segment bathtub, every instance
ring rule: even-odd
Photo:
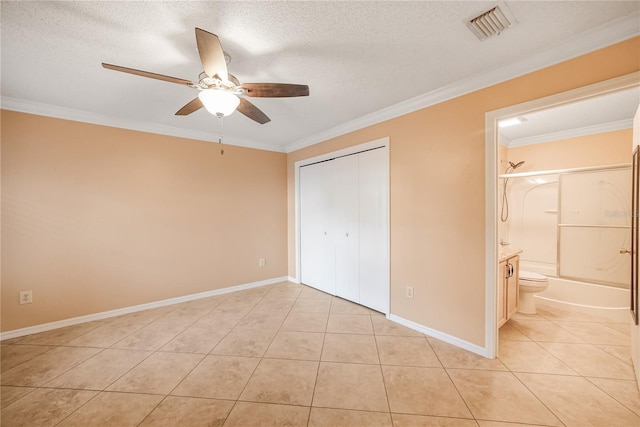
[[[580,312],[605,318],[615,323],[627,323],[630,319],[629,308],[630,290],[604,285],[583,282],[575,280],[560,278],[549,275],[549,271],[544,271],[534,264],[525,261],[520,264],[521,269],[540,273],[548,276],[549,286],[545,291],[535,294],[536,303],[540,303],[561,308],[569,308]]]

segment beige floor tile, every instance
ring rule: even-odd
[[[111,391],[116,391],[136,393],[167,394],[202,360],[204,356],[199,354],[158,352],[153,354],[114,383],[106,390]]]
[[[98,393],[93,391],[86,391],[42,388],[34,391],[4,408],[0,414],[0,422],[3,426],[20,427],[41,427],[54,426]]]
[[[234,317],[238,316],[242,317],[249,313],[254,306],[263,298],[261,297],[252,297],[245,299],[237,296],[235,297],[231,297],[216,307],[206,316],[213,315],[213,316],[220,315],[230,316]]]
[[[619,332],[625,335],[626,336],[630,336],[631,332],[631,325],[628,323],[612,323],[608,322],[606,323],[602,323],[602,325],[606,326]]]
[[[383,373],[391,412],[400,413],[465,418],[472,418],[472,417],[463,400],[444,369],[440,368],[407,367],[393,366],[382,366]]]
[[[136,350],[107,349],[90,358],[56,378],[46,384],[46,387],[66,388],[96,390],[103,390],[119,378],[137,365],[150,355],[151,352]]]
[[[337,297],[333,297],[330,310],[330,314],[338,314],[361,315],[367,315],[371,314],[371,310],[363,306],[341,298]]]
[[[266,298],[294,298],[294,299],[298,297],[302,290],[302,286],[293,284],[285,285],[281,286],[277,285],[273,287],[265,297]]]
[[[380,363],[374,335],[336,334],[327,333],[325,337],[321,360],[323,361],[355,363],[378,364]]]
[[[211,352],[211,354],[259,357],[263,356],[275,335],[275,332],[258,330],[241,330],[233,330],[227,334]]]
[[[290,310],[293,312],[318,313],[329,313],[331,305],[331,299],[302,299],[298,298]]]
[[[215,329],[203,323],[195,323],[179,334],[160,349],[162,351],[196,353],[208,354],[228,333],[231,329]]]
[[[587,313],[583,313],[576,309],[566,308],[554,305],[554,306],[549,305],[539,302],[536,303],[538,314],[545,319],[554,321],[558,320],[565,321],[590,322],[611,322],[607,318]]]
[[[477,420],[478,425],[481,427],[545,427],[547,426],[536,424],[530,424],[512,423],[492,421],[481,420]]]
[[[242,329],[269,331],[275,332],[279,329],[288,313],[284,312],[255,311],[252,310],[236,325],[235,330]]]
[[[390,336],[383,336],[377,335],[376,340],[381,364],[386,365],[420,366],[423,367],[442,367],[435,353],[424,336],[420,337]]]
[[[286,331],[313,332],[325,332],[328,321],[328,313],[311,313],[291,312],[286,318],[282,325],[281,330]]]
[[[273,427],[285,426],[290,427],[303,427],[307,425],[309,414],[309,407],[305,407],[286,405],[258,403],[243,402],[239,402],[234,406],[223,427],[246,427],[250,426]]]
[[[552,374],[577,375],[579,374],[536,343],[529,341],[502,341],[499,346],[499,355],[498,359],[512,371],[519,372],[547,373]]]
[[[37,389],[28,387],[2,386],[0,386],[0,407],[3,408],[14,402],[22,397]]]
[[[235,315],[230,315],[221,313],[214,310],[204,316],[199,320],[192,326],[199,326],[208,327],[212,329],[228,330],[233,328],[241,321],[245,314]]]
[[[170,394],[180,396],[212,398],[233,400],[237,399],[259,363],[260,359],[248,357],[224,356],[208,355]]]
[[[278,312],[283,312],[288,313],[296,301],[296,298],[275,298],[267,296],[257,303],[255,307],[251,311],[267,311],[275,313]]]
[[[506,366],[498,359],[488,359],[471,352],[444,342],[434,338],[427,338],[439,360],[445,368],[480,369],[503,371],[507,370]]]
[[[122,322],[132,324],[147,325],[163,316],[164,315],[175,309],[173,306],[165,306],[152,309],[144,310],[123,315],[112,318],[110,321],[118,323]]]
[[[101,351],[101,349],[95,348],[69,347],[58,347],[33,358],[3,373],[1,379],[2,385],[27,386],[40,386],[62,374],[68,370]]]
[[[178,325],[183,325],[185,328],[195,323],[205,315],[212,310],[200,308],[193,310],[186,308],[179,308],[181,309],[176,309],[168,313],[154,321],[153,323],[166,323]]]
[[[612,346],[596,345],[596,347],[600,349],[617,358],[623,362],[627,364],[632,365],[631,347],[625,346]]]
[[[273,359],[262,359],[246,386],[239,399],[245,401],[309,406],[311,404],[319,362],[310,361]]]
[[[326,300],[331,301],[332,297],[331,295],[316,289],[304,285],[297,299],[307,299]]]
[[[54,348],[54,346],[36,345],[24,345],[19,344],[15,345],[0,345],[0,371],[4,372],[14,367]]]
[[[222,427],[235,402],[231,401],[209,399],[178,397],[168,396],[162,402],[140,425],[140,427],[148,426],[159,427]]]
[[[528,337],[532,340],[539,342],[553,342],[576,343],[586,343],[583,339],[550,321],[544,320],[538,321],[511,319],[510,324],[520,332]]]
[[[94,321],[70,326],[30,335],[24,337],[20,342],[22,344],[47,345],[63,345],[76,338],[106,323],[99,321]]]
[[[637,385],[634,380],[619,380],[599,378],[587,378],[587,379],[627,408],[634,412],[636,415],[640,416],[640,393]]]
[[[58,424],[59,427],[104,427],[108,426],[119,427],[135,427],[158,405],[164,396],[143,394],[106,392],[101,393],[65,419],[62,423]]]
[[[474,417],[478,419],[530,424],[539,424],[553,426],[560,426],[561,424],[554,414],[549,411],[512,373],[491,371],[450,369],[448,372],[456,387],[459,391]]]
[[[273,358],[308,360],[320,360],[321,353],[323,348],[324,334],[320,333],[308,332],[281,331],[276,334],[264,357]]]
[[[416,415],[398,414],[392,413],[393,425],[395,427],[477,427],[478,425],[475,420],[458,418],[443,417],[439,417]]]
[[[635,377],[632,367],[615,357],[591,344],[548,343],[543,341],[540,345],[581,375],[586,376],[598,377],[616,379],[634,379]]]
[[[348,409],[389,412],[385,388],[380,365],[348,364],[344,363],[320,362],[313,403],[313,407],[321,407],[341,409]]]
[[[130,335],[143,328],[145,325],[140,323],[119,321],[120,322],[109,322],[82,335],[72,340],[67,343],[68,346],[74,346],[97,347],[106,348],[111,346]]]
[[[532,341],[527,336],[523,334],[515,328],[508,322],[502,326],[499,330],[499,337],[500,341],[504,340],[517,341]]]
[[[331,333],[364,334],[369,334],[373,335],[373,330],[371,316],[366,316],[354,314],[336,314],[330,313],[326,332]]]
[[[186,329],[186,325],[182,324],[160,323],[153,322],[115,344],[112,348],[128,349],[153,351],[157,350],[166,344]]]
[[[590,322],[568,322],[556,321],[555,323],[559,326],[567,330],[573,334],[581,338],[585,341],[592,344],[623,346],[631,346],[631,340],[629,332],[623,333],[602,324]]]
[[[311,409],[308,426],[311,427],[367,427],[393,427],[390,414],[383,412],[360,411],[337,409],[319,408],[315,407]]]
[[[387,319],[382,315],[373,315],[371,317],[375,334],[378,335],[404,336],[417,337],[425,337],[422,333],[406,327],[397,323]]]
[[[629,426],[640,425],[640,418],[590,382],[581,377],[535,374],[516,374],[525,385],[549,408],[553,411],[562,422],[569,427],[574,426],[578,427],[595,426]]]

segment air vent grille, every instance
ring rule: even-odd
[[[496,6],[469,20],[467,25],[481,41],[482,40],[498,35],[514,24],[515,19],[508,17],[509,13],[505,13],[499,6]]]

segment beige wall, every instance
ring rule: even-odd
[[[508,148],[507,153],[508,160],[517,162],[525,160],[525,164],[518,168],[517,172],[524,172],[583,167],[630,163],[631,159],[630,151],[632,143],[632,128],[615,131],[537,144]]]
[[[387,136],[390,140],[391,284],[390,313],[484,347],[485,311],[485,185],[484,156],[485,142],[484,117],[486,112],[595,83],[640,70],[640,38],[635,38],[618,44],[500,84],[293,152],[288,155],[289,255],[289,275],[296,276],[295,249],[295,218],[294,163],[299,160]],[[405,286],[414,286],[414,299],[405,299]]]
[[[279,153],[229,146],[222,157],[217,144],[62,120],[2,110],[1,148],[2,152],[2,332],[53,321],[287,275],[286,172],[286,155]],[[33,304],[18,305],[18,293],[23,290],[33,290]],[[266,257],[266,267],[258,268],[258,260]]]

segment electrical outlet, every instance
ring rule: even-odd
[[[264,258],[260,258],[259,261],[259,267],[265,267],[266,263],[266,260]]]
[[[32,295],[32,291],[21,291],[19,294],[19,298],[20,304],[29,304],[33,302]]]
[[[407,286],[406,289],[406,297],[410,299],[413,299],[414,294],[414,290],[413,287]]]

